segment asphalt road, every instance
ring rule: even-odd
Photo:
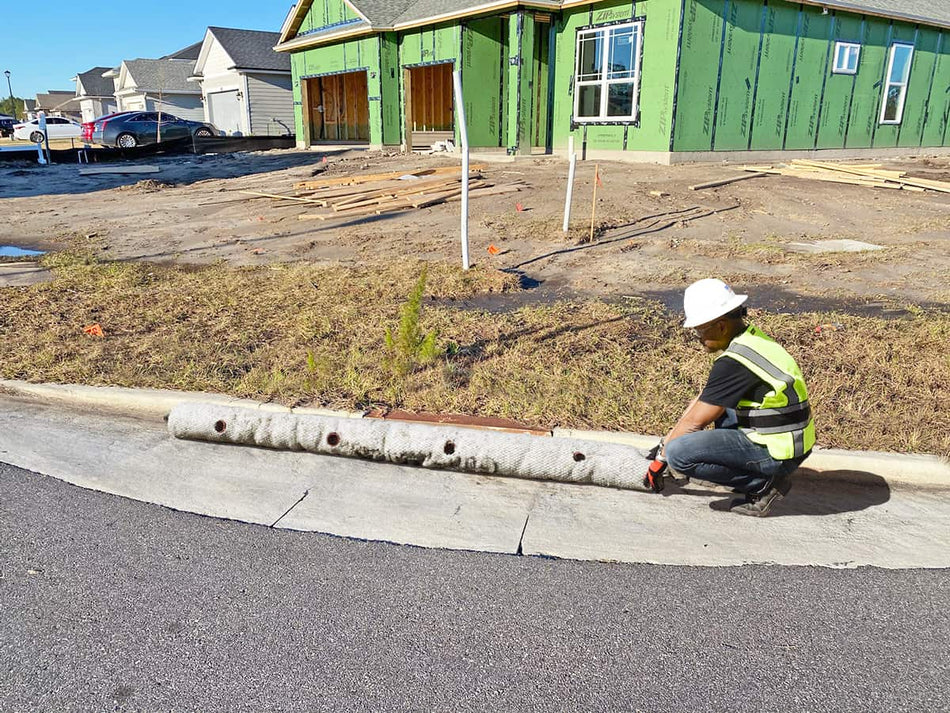
[[[712,568],[618,565],[420,549],[277,530],[192,515],[90,491],[0,464],[0,707],[4,711],[474,711],[929,711],[950,710],[950,573],[946,570],[842,570],[759,566]]]

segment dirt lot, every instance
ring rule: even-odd
[[[554,158],[528,158],[510,162],[488,162],[483,175],[498,183],[521,179],[529,185],[521,192],[471,200],[471,249],[474,262],[518,272],[533,289],[485,299],[523,303],[561,297],[621,299],[624,295],[643,295],[676,306],[683,287],[695,278],[717,275],[750,292],[758,305],[774,310],[837,310],[862,314],[897,314],[912,305],[945,307],[950,301],[950,194],[905,192],[769,176],[702,191],[690,191],[687,186],[736,174],[737,168],[707,164],[672,167],[600,163],[603,188],[598,188],[595,241],[588,243],[594,163],[579,163],[571,233],[561,233],[567,162]],[[296,219],[311,206],[241,195],[239,189],[290,194],[293,182],[319,175],[405,170],[458,163],[448,156],[405,156],[356,151],[328,153],[273,151],[259,153],[158,158],[148,161],[162,170],[150,176],[78,176],[78,166],[0,165],[0,244],[54,250],[78,246],[93,248],[103,259],[254,265],[301,260],[344,265],[384,263],[396,257],[458,263],[458,202],[382,216],[322,222]],[[804,254],[790,250],[789,244],[843,238],[866,241],[885,247],[875,252]],[[950,160],[943,158],[884,162],[920,177],[950,180]],[[500,255],[488,255],[489,243],[501,248]]]

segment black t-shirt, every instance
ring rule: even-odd
[[[702,402],[725,408],[735,409],[740,400],[746,398],[761,403],[763,398],[771,389],[770,385],[761,379],[746,367],[733,358],[723,357],[715,360],[706,384],[698,399]]]

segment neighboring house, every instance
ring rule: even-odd
[[[31,110],[34,114],[43,110],[47,116],[59,116],[80,121],[82,115],[79,101],[73,91],[58,91],[52,90],[46,93],[37,93],[35,107]]]
[[[194,61],[198,58],[203,42],[199,41],[173,53],[162,57],[159,59],[186,59]]]
[[[196,62],[193,80],[200,83],[205,112],[204,119],[228,135],[285,135],[294,133],[294,110],[290,56],[272,50],[279,39],[279,33],[214,27],[209,27]]]
[[[75,94],[79,101],[82,122],[87,122],[103,115],[115,112],[117,108],[117,104],[114,94],[114,84],[112,80],[102,75],[109,71],[110,67],[95,67],[87,71],[76,75],[73,79],[76,83],[76,90]]]
[[[422,145],[446,132],[455,133],[451,71],[460,70],[471,146],[517,153],[566,150],[571,138],[584,156],[668,162],[722,157],[741,152],[738,158],[826,150],[903,150],[947,146],[950,109],[950,3],[919,0],[830,0],[793,3],[782,0],[659,0],[595,2],[578,0],[299,0],[285,21],[276,50],[291,53],[298,143],[303,146],[332,141],[364,142],[370,145]]]
[[[123,61],[120,67],[104,73],[105,78],[113,78],[118,111],[163,111],[183,119],[204,121],[204,110],[202,106],[200,88],[188,80],[194,69],[194,59],[135,59]]]

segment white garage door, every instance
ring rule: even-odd
[[[241,105],[238,99],[238,91],[231,91],[211,93],[207,95],[206,100],[208,102],[210,122],[227,135],[233,135],[241,132]]]

